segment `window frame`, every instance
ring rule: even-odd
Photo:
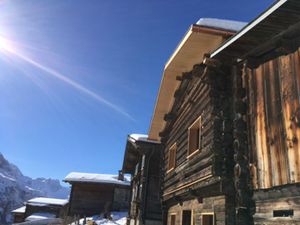
[[[181,212],[181,224],[183,224],[184,214],[184,212],[190,212],[190,225],[194,224],[193,223],[193,209],[183,209]]]
[[[188,131],[188,151],[187,158],[189,158],[195,155],[196,154],[201,151],[203,139],[202,141],[202,115],[201,115],[189,126]],[[192,151],[191,150],[191,144],[192,134],[190,133],[194,132],[191,130],[195,130],[195,127],[197,127],[196,131],[197,130],[199,130],[199,134],[195,136],[198,136],[198,142],[196,139],[196,141],[198,144],[197,148]]]
[[[172,217],[176,218],[174,220],[174,224],[176,225],[176,221],[177,213],[170,213],[170,223],[167,224],[172,225]]]
[[[201,213],[201,224],[204,225],[203,222],[203,216],[212,216],[213,218],[213,225],[215,225],[215,213],[213,212],[209,212],[205,213]]]
[[[177,149],[177,145],[175,142],[168,150],[168,166],[167,173],[169,173],[170,172],[176,168],[176,159]],[[174,151],[174,158],[172,160],[172,165],[171,162],[171,151]]]

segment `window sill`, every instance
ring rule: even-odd
[[[192,153],[186,157],[188,158],[186,159],[190,159],[191,158],[199,152],[200,152],[200,149],[198,149]]]

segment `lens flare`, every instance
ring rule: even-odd
[[[18,48],[18,46],[22,46],[21,45],[17,43],[0,36],[0,53],[12,56],[29,64],[32,66],[41,70],[47,74],[61,81],[75,89],[80,92],[83,93],[101,103],[105,105],[111,109],[121,114],[129,119],[133,121],[135,121],[135,119],[124,110],[122,108],[106,99],[84,86],[61,73],[45,65],[44,65],[36,60],[31,58],[25,54],[21,52]]]

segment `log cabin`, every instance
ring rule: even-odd
[[[222,77],[218,80],[207,80],[205,73],[205,66],[201,64],[204,55],[213,50],[233,35],[246,24],[238,22],[214,19],[200,19],[198,24],[192,25],[166,64],[149,132],[149,139],[160,141],[163,146],[161,179],[162,183],[161,187],[163,215],[163,224],[174,225],[186,225],[197,224],[209,225],[234,224],[226,218],[234,217],[235,211],[231,204],[234,197],[232,180],[227,178],[232,176],[231,164],[233,156],[231,149],[231,143],[224,143],[221,129],[223,125],[220,120],[221,104],[231,104],[222,96],[228,93],[227,77]],[[226,154],[227,158],[224,166],[220,163],[221,157]],[[228,112],[224,111],[224,117]],[[224,86],[219,89],[219,85]]]
[[[189,37],[185,37],[170,59],[165,68],[149,132],[149,139],[161,141],[163,147],[162,184],[163,224],[174,225],[215,225],[243,225],[300,224],[300,164],[299,132],[300,96],[300,2],[296,0],[279,0],[255,19],[227,40],[214,44],[205,40],[190,44],[196,45],[193,49],[198,51],[197,56],[194,60],[188,53]],[[179,60],[182,52],[182,60],[176,63],[176,56]],[[189,63],[190,67],[183,67]],[[218,30],[214,29],[216,35]]]
[[[236,219],[237,224],[263,224],[267,225],[292,224],[300,224],[300,147],[299,143],[300,137],[300,42],[300,2],[296,0],[279,0],[232,38],[212,52],[208,59],[213,65],[209,72],[209,76],[218,77],[228,76],[231,84],[232,100],[232,135],[234,154],[234,176]]]
[[[125,173],[131,175],[131,197],[128,215],[128,225],[161,225],[162,223],[160,193],[160,171],[161,147],[160,142],[148,140],[146,135],[132,134],[128,136],[125,151],[122,170]]]
[[[130,191],[130,182],[120,171],[119,175],[101,174],[82,173],[72,172],[64,178],[64,182],[71,184],[71,189],[69,210],[68,214],[72,217],[81,218],[88,216],[98,215],[102,213],[108,214],[112,211],[119,211],[128,210]]]
[[[21,223],[25,221],[25,216],[26,206],[22,206],[22,207],[16,209],[11,212],[13,217],[13,223]]]
[[[25,221],[29,221],[34,220],[45,218],[60,218],[65,219],[67,215],[68,205],[68,200],[66,199],[47,198],[43,197],[37,197],[39,198],[34,198],[29,200],[26,202],[25,213]]]

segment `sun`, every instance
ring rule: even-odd
[[[12,42],[8,40],[7,39],[0,36],[0,51],[12,51],[13,49]]]

